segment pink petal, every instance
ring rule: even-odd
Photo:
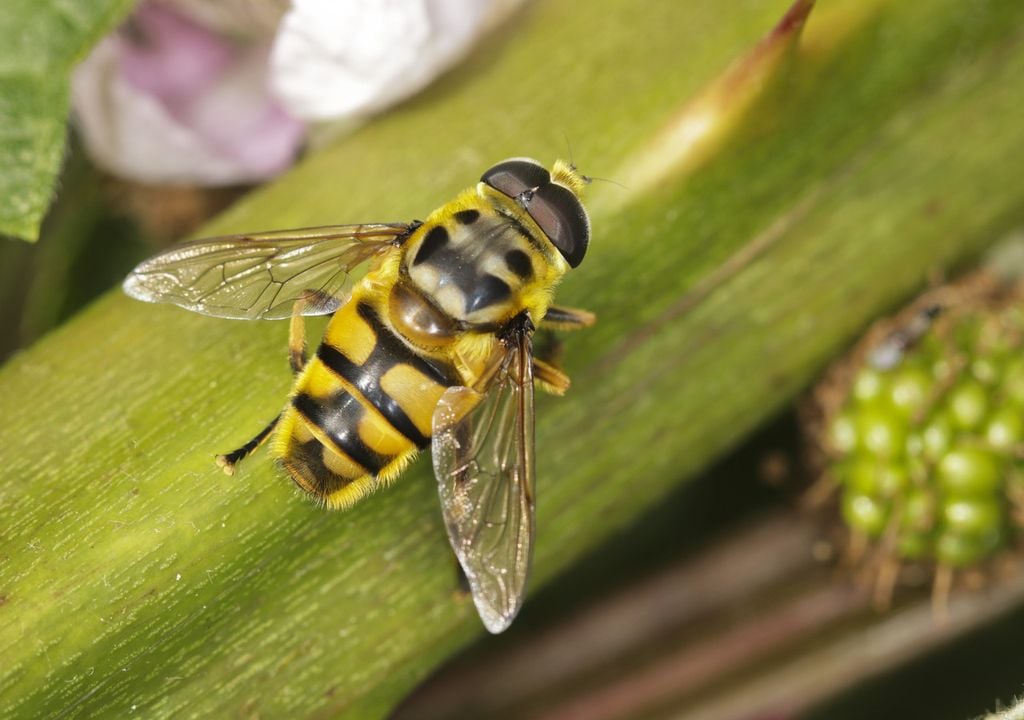
[[[202,27],[186,17],[157,2],[145,2],[139,6],[127,25],[117,35],[120,52],[120,70],[126,81],[136,88],[156,97],[173,111],[175,105],[209,89],[230,64],[236,60],[242,51],[226,38]]]

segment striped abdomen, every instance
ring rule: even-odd
[[[395,477],[419,450],[429,444],[433,410],[446,388],[462,383],[452,368],[416,355],[396,334],[374,306],[358,294],[334,315],[322,343],[299,379],[275,441],[275,452],[299,486],[335,507],[351,505],[376,486]]]

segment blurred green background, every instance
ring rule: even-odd
[[[4,399],[0,538],[0,648],[20,649],[0,678],[0,717],[121,717],[137,702],[145,717],[229,713],[241,717],[404,717],[969,718],[1008,703],[1024,686],[1024,582],[1012,564],[993,570],[985,587],[957,594],[947,626],[934,624],[925,581],[899,591],[892,612],[878,615],[838,563],[835,519],[797,510],[808,483],[796,404],[811,382],[876,318],[901,306],[934,275],[973,267],[986,249],[1018,233],[1024,222],[1024,185],[1017,182],[1024,146],[1024,8],[1015,0],[819,2],[802,34],[776,25],[789,3],[659,3],[565,0],[527,6],[437,86],[358,130],[311,151],[295,170],[261,190],[142,186],[112,177],[91,164],[73,130],[38,243],[0,239],[0,394]],[[601,324],[586,336],[566,339],[567,363],[580,382],[563,402],[541,404],[541,545],[535,590],[509,633],[484,638],[471,610],[452,599],[453,580],[425,463],[348,516],[329,516],[298,501],[267,462],[253,461],[239,484],[227,484],[209,468],[209,455],[250,434],[286,391],[282,326],[220,324],[104,296],[141,259],[188,234],[421,216],[502,155],[561,155],[566,134],[583,169],[628,185],[595,187],[593,253],[558,297],[599,310]],[[672,144],[676,129],[710,108],[715,132],[693,150]],[[175,589],[179,565],[210,580],[199,590]],[[124,11],[110,4],[94,18],[99,28]],[[52,438],[74,440],[55,458]]]

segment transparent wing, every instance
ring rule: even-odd
[[[359,267],[384,250],[397,244],[415,225],[395,223],[334,226],[227,236],[194,241],[171,248],[139,264],[124,281],[123,289],[130,296],[143,301],[171,303],[201,314],[234,319],[283,318],[291,315],[295,301],[302,297],[315,298],[302,310],[305,315],[329,314],[339,307]]]
[[[452,387],[443,395],[434,414],[432,448],[433,462],[444,516],[451,544],[466,574],[480,618],[491,633],[498,633],[507,628],[521,607],[531,561],[534,530],[534,393],[530,339],[525,331],[509,343],[488,393],[482,394],[466,387]]]

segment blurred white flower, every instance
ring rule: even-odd
[[[293,6],[284,19],[271,56],[273,87],[278,97],[284,100],[288,109],[304,119],[316,120],[370,114],[417,92],[461,57],[481,31],[494,2],[486,0],[293,0]]]
[[[128,24],[101,42],[75,72],[72,85],[73,106],[88,149],[98,163],[118,175],[149,182],[191,182],[214,185],[254,181],[278,173],[292,163],[304,136],[305,124],[287,113],[267,91],[270,37],[224,35],[204,27],[167,3],[147,2],[140,5]]]
[[[278,173],[293,163],[305,136],[306,122],[368,116],[418,91],[458,60],[499,13],[504,17],[521,0],[291,0],[263,0],[260,4],[241,0],[149,0],[140,4],[127,25],[101,42],[75,72],[72,85],[73,108],[87,148],[98,163],[118,175],[148,182],[183,182],[213,185],[256,181]]]

